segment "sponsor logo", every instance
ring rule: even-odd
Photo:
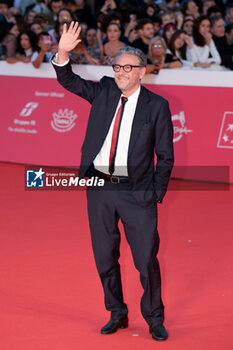
[[[180,141],[183,136],[183,135],[187,135],[189,133],[193,131],[193,130],[188,129],[185,124],[186,123],[184,111],[179,112],[181,113],[172,116],[173,126],[174,131],[173,142],[176,142]]]
[[[39,103],[35,102],[27,102],[24,107],[19,114],[17,118],[14,118],[13,123],[15,124],[12,126],[8,126],[8,131],[11,132],[24,133],[35,134],[38,132],[35,128],[36,124],[36,120],[34,120],[30,119],[30,117],[33,112],[38,107]]]
[[[40,170],[27,170],[26,173],[26,187],[31,188],[39,188],[44,187],[44,172],[41,167]]]
[[[223,118],[220,130],[217,146],[217,148],[229,148],[233,149],[233,112],[225,112]]]
[[[65,110],[59,109],[59,111],[54,113],[53,114],[53,120],[51,121],[51,125],[54,130],[58,132],[67,132],[71,130],[75,125],[75,122],[74,122],[77,117],[77,114],[74,114],[73,110],[63,109]]]
[[[20,114],[21,117],[27,117],[31,115],[33,111],[37,108],[39,104],[35,102],[28,102],[23,109]]]

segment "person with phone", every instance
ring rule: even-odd
[[[57,45],[53,43],[52,44],[52,39],[50,35],[46,32],[41,32],[38,37],[38,43],[39,51],[34,52],[31,58],[31,62],[35,68],[39,68],[41,64],[42,63],[46,63],[50,62],[54,54],[56,53],[57,49]]]

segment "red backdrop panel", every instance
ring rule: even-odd
[[[17,77],[2,76],[1,81],[1,95],[2,99],[1,108],[2,113],[0,133],[1,140],[0,157],[1,161],[58,166],[78,166],[80,162],[81,148],[84,137],[90,106],[88,102],[66,91],[57,83],[56,79],[45,78]],[[227,166],[231,167],[230,181],[233,182],[233,105],[232,88],[214,87],[175,86],[167,85],[146,85],[150,90],[161,95],[169,101],[173,119],[174,129],[175,164],[179,166]]]

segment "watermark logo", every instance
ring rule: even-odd
[[[233,149],[233,112],[225,112],[223,118],[220,131],[219,137],[217,145],[218,148],[229,148]]]
[[[186,123],[184,111],[179,112],[181,113],[172,116],[173,125],[174,133],[173,142],[177,142],[180,141],[184,134],[186,135],[194,130],[188,129],[185,124]]]
[[[32,170],[32,166],[25,167],[25,191],[32,191],[82,191],[88,188],[92,190],[99,191],[103,189],[107,191],[125,191],[126,187],[119,185],[118,181],[111,181],[110,179],[103,179],[101,175],[93,176],[91,170],[89,177],[80,178],[78,174],[78,169],[70,168],[56,168],[43,166],[43,168],[39,166],[34,165],[33,168],[38,170]],[[230,168],[229,166],[175,166],[172,173],[172,177],[177,179],[172,181],[173,185],[168,188],[168,190],[183,191],[202,190],[206,191],[229,190]],[[159,191],[164,190],[163,186],[158,184],[154,186],[151,184],[151,189],[149,189],[142,184],[138,184],[134,191],[144,191],[153,193],[155,189]],[[195,180],[193,181],[180,181],[180,179]],[[117,176],[113,178],[117,180]]]
[[[54,130],[58,132],[65,132],[69,131],[75,126],[75,122],[74,122],[77,117],[77,114],[74,114],[73,110],[63,109],[65,110],[60,109],[59,110],[56,114],[56,112],[53,113],[53,120],[51,121],[51,125]]]
[[[27,170],[26,173],[26,187],[29,188],[40,188],[44,187],[44,172],[41,167],[39,170]]]
[[[35,102],[28,102],[25,106],[20,113],[20,116],[23,117],[27,117],[31,115],[33,111],[37,108],[39,104]]]
[[[96,176],[92,176],[88,178],[79,178],[77,169],[71,169],[73,170],[65,169],[54,168],[43,166],[43,170],[41,167],[39,170],[32,170],[29,168],[25,168],[26,181],[25,185],[25,189],[34,191],[37,190],[43,191],[50,190],[80,190],[86,187],[100,187],[104,186],[104,180],[99,178]]]

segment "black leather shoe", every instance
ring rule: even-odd
[[[128,318],[127,316],[119,320],[110,319],[110,320],[101,330],[101,334],[110,334],[115,333],[118,329],[119,328],[127,328],[128,326]]]
[[[149,332],[152,334],[152,338],[155,340],[159,341],[163,341],[167,339],[168,337],[167,331],[166,330],[164,326],[162,325],[164,324],[160,324],[149,328]]]

